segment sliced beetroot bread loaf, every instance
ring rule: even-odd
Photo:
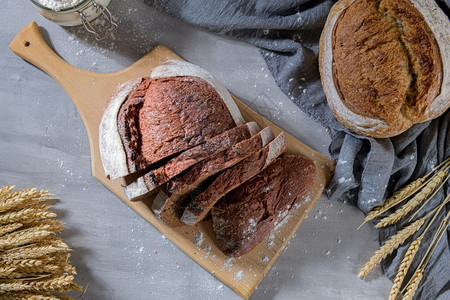
[[[180,61],[171,61],[152,70],[150,77],[132,80],[120,86],[106,106],[99,128],[99,139],[102,161],[107,177],[111,179],[122,177],[146,167],[172,155],[193,147],[240,124],[245,123],[234,101],[224,87],[206,71],[194,65]]]
[[[256,122],[250,122],[233,128],[197,146],[187,150],[178,156],[172,159],[162,166],[140,177],[129,185],[125,187],[125,191],[129,200],[137,200],[152,193],[157,188],[197,163],[209,158],[213,154],[230,148],[234,145],[258,133],[259,127]]]
[[[190,201],[183,214],[181,220],[184,223],[188,225],[193,225],[204,219],[219,199],[232,190],[236,188],[266,168],[270,164],[280,155],[285,152],[287,145],[282,132],[279,139],[285,142],[276,144],[280,148],[272,147],[263,149],[253,154],[232,167],[223,172],[201,193],[192,200]]]
[[[314,161],[299,155],[287,155],[279,158],[260,173],[222,198],[211,211],[214,229],[218,242],[219,249],[229,256],[240,256],[249,252],[269,234],[271,230],[289,214],[293,207],[309,195],[314,183],[316,174]]]
[[[187,198],[191,192],[200,187],[208,178],[246,158],[264,147],[268,147],[274,142],[268,143],[275,138],[272,131],[268,126],[256,135],[235,145],[227,150],[216,153],[210,158],[199,163],[173,179],[163,186],[163,191],[160,191],[154,201],[152,208],[156,215],[165,223],[170,226],[179,226],[184,224],[179,221],[186,205]]]

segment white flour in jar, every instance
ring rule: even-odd
[[[38,3],[47,8],[51,10],[58,11],[69,8],[73,7],[85,1],[86,0],[37,0]]]

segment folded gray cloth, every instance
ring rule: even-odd
[[[448,135],[449,113],[434,121],[416,125],[402,135],[389,139],[375,139],[360,136],[349,131],[338,122],[328,107],[321,85],[317,62],[320,34],[333,1],[283,0],[220,0],[216,1],[192,0],[149,0],[149,4],[186,22],[207,28],[217,33],[230,35],[244,40],[258,47],[280,89],[299,107],[311,117],[330,129],[331,138],[330,155],[337,163],[335,174],[328,188],[328,195],[331,200],[346,201],[356,204],[365,213],[384,202],[387,197],[406,183],[424,175],[449,155],[449,147],[450,139]],[[435,252],[416,295],[418,299],[436,299],[438,296],[443,299],[450,299],[449,283],[450,271],[449,243],[446,234]],[[388,277],[392,278],[406,248],[407,243],[382,263]],[[384,243],[397,230],[394,226],[380,232],[380,243]],[[424,212],[434,207],[443,196],[443,191],[429,204]]]

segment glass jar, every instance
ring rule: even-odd
[[[117,23],[115,23],[114,19],[107,7],[112,0],[82,0],[74,6],[72,6],[58,10],[54,8],[45,7],[39,0],[29,0],[40,9],[40,13],[46,18],[62,26],[73,26],[84,25],[85,29],[93,34],[97,40],[102,40],[117,28]],[[100,26],[94,26],[92,21],[98,18],[103,18],[106,22],[98,22]]]

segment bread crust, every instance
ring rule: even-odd
[[[407,18],[417,20],[420,16],[425,28],[418,28],[414,23],[410,31],[419,30],[426,42],[418,42],[409,37],[409,40],[402,36],[400,42],[406,41],[411,43],[409,57],[410,65],[405,67],[415,67],[419,73],[418,78],[411,78],[411,86],[417,81],[418,89],[414,97],[399,91],[401,85],[409,85],[406,73],[404,82],[392,83],[385,79],[370,86],[365,86],[350,76],[346,78],[341,77],[339,82],[339,73],[345,73],[353,75],[364,70],[345,69],[345,57],[342,53],[335,53],[335,48],[343,44],[335,45],[336,37],[336,30],[342,20],[345,13],[353,3],[361,4],[359,0],[340,0],[332,7],[320,39],[319,64],[323,88],[329,105],[337,119],[350,130],[362,135],[380,138],[395,136],[408,129],[414,124],[426,121],[437,117],[448,109],[450,105],[449,96],[449,51],[449,38],[450,34],[448,19],[433,1],[402,0],[398,3],[391,4],[391,0],[377,1],[377,5],[384,7],[392,6],[395,15],[403,20],[393,20],[393,26],[397,23],[406,22]],[[400,70],[398,66],[383,71],[376,71],[385,74],[384,78],[391,78],[394,82],[399,76],[389,73]],[[402,9],[395,10],[397,5],[410,8],[406,17],[402,15]],[[372,68],[374,62],[368,59],[359,65],[367,65]],[[352,13],[341,27],[347,25],[352,19],[357,14]],[[429,44],[427,49],[418,49],[425,44]],[[387,95],[384,99],[377,96],[381,93]],[[395,55],[392,60],[401,63]],[[389,96],[389,92],[394,92],[394,96]],[[381,52],[377,47],[373,50]],[[365,101],[364,94],[369,99]],[[369,23],[372,19],[365,19]],[[375,26],[368,26],[369,30]],[[415,33],[414,37],[421,36]],[[391,29],[385,25],[386,30]],[[361,57],[366,59],[369,55]],[[373,77],[380,75],[375,73]],[[350,99],[353,95],[355,100]],[[364,41],[370,40],[373,36]],[[378,83],[379,87],[375,88]]]
[[[127,153],[123,142],[121,139],[120,130],[118,122],[118,116],[123,103],[127,100],[128,96],[140,85],[145,78],[137,78],[126,82],[118,87],[105,107],[99,129],[100,152],[105,173],[107,178],[111,180],[126,176],[133,172],[137,171],[136,167],[131,167],[127,161]],[[207,82],[217,93],[230,113],[232,119],[236,125],[243,124],[244,120],[237,106],[229,93],[223,85],[211,75],[207,72],[199,67],[183,61],[171,60],[155,68],[151,71],[150,78],[156,80],[171,77],[195,77]]]
[[[117,117],[122,104],[127,98],[130,92],[140,84],[143,78],[136,78],[119,85],[111,98],[105,107],[104,112],[99,127],[99,145],[102,163],[105,171],[105,176],[111,180],[125,176],[129,174],[127,163],[127,157],[123,147],[122,141],[118,130]]]

